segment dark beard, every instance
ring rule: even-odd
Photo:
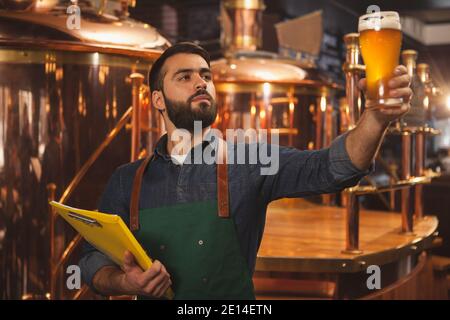
[[[194,130],[194,121],[201,121],[203,129],[209,126],[215,121],[217,113],[217,105],[215,101],[206,90],[199,90],[186,101],[188,102],[175,101],[167,98],[162,91],[164,97],[169,119],[173,122],[176,127],[180,129],[185,129],[191,132]],[[192,105],[192,101],[196,96],[204,94],[210,96],[210,105],[204,102],[199,103],[198,107],[193,111]]]

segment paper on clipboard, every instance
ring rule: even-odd
[[[55,208],[56,212],[70,224],[75,229],[81,234],[85,240],[112,259],[117,265],[122,265],[124,261],[124,252],[128,249],[134,256],[138,265],[145,271],[152,266],[152,262],[150,258],[123,221],[121,216],[74,208],[51,200],[50,205]],[[173,297],[173,291],[169,288],[165,295],[171,300]]]

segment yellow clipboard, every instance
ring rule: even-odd
[[[114,261],[117,265],[122,265],[124,261],[124,252],[128,249],[134,256],[138,265],[145,271],[152,266],[152,261],[140,244],[123,221],[120,216],[75,208],[54,201],[50,201],[50,205],[55,208],[57,213],[63,218],[76,230],[80,233],[83,238]],[[164,295],[169,299],[173,299],[174,295],[170,287]]]

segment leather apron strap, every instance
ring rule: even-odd
[[[219,138],[218,146],[218,150],[216,159],[217,163],[216,169],[217,173],[217,190],[218,212],[218,216],[222,218],[229,218],[229,197],[228,188],[227,155],[227,145],[225,141]]]
[[[229,218],[229,206],[228,183],[227,160],[227,149],[226,142],[219,140],[219,150],[217,153],[217,190],[218,212],[218,216],[224,218]],[[136,172],[133,182],[130,204],[130,211],[129,216],[130,224],[130,228],[133,232],[139,230],[139,204],[142,181],[145,170],[149,163],[153,159],[154,155],[152,154],[141,163]]]
[[[131,195],[130,208],[130,214],[129,218],[130,222],[130,227],[131,231],[135,231],[139,229],[139,201],[143,175],[148,164],[153,159],[154,155],[152,154],[143,160],[143,161],[138,168],[134,177]]]

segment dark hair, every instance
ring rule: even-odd
[[[155,61],[150,70],[149,75],[149,80],[150,92],[163,89],[163,82],[164,74],[162,74],[162,70],[165,62],[168,58],[179,53],[196,54],[200,56],[207,62],[208,66],[210,66],[210,55],[206,50],[192,42],[181,42],[176,44],[175,44],[164,51],[160,57]]]

